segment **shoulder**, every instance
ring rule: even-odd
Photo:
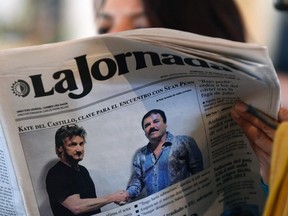
[[[149,151],[150,153],[149,148],[147,144],[146,146],[144,146],[138,149],[135,154],[133,160],[133,164],[137,164],[141,163],[141,160],[143,163],[143,159],[144,161],[146,157],[149,153]]]
[[[147,153],[149,150],[149,142],[148,144],[137,149],[136,152],[135,156],[139,155],[138,156],[140,155],[147,154]]]
[[[87,169],[87,168],[82,165],[79,165],[80,172],[85,173],[89,173]]]
[[[59,161],[48,171],[46,178],[47,182],[49,180],[53,181],[53,180],[70,178],[73,174],[73,170],[68,166]]]
[[[59,160],[54,166],[49,169],[47,176],[52,175],[55,173],[63,172],[61,171],[66,167],[63,167],[61,162]]]
[[[193,139],[192,137],[185,135],[174,135],[169,132],[167,132],[167,141],[179,143],[185,144],[186,143],[195,143],[194,137]]]
[[[66,168],[62,162],[57,162],[48,172],[46,176],[46,185],[48,188],[51,187],[56,184],[61,184],[59,183],[64,182],[68,179],[70,179],[71,175],[69,174],[69,170]]]
[[[191,136],[181,135],[175,135],[173,141],[171,141],[173,148],[186,150],[190,151],[192,150],[196,151],[199,148],[197,143],[194,138],[190,137]]]

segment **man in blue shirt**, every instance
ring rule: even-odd
[[[203,161],[201,152],[197,144],[193,138],[186,136],[175,136],[167,131],[167,121],[165,113],[161,110],[155,109],[146,113],[142,119],[142,127],[149,142],[146,146],[142,147],[137,153],[133,161],[133,166],[134,172],[131,180],[127,188],[127,194],[130,199],[137,197],[145,186],[147,195],[150,195],[178,182],[196,173],[203,170]]]

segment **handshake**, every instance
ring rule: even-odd
[[[129,195],[127,191],[123,190],[119,191],[118,191],[109,195],[109,196],[111,200],[111,202],[113,202],[119,205],[123,205],[127,203],[129,199]]]

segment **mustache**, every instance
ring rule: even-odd
[[[155,128],[152,128],[150,129],[148,134],[150,135],[152,132],[157,131],[159,131]]]
[[[74,153],[76,154],[74,155],[80,156],[84,153],[82,151],[78,151]]]

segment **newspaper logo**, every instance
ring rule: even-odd
[[[19,97],[26,97],[30,92],[30,87],[26,81],[22,80],[18,80],[14,82],[11,87],[13,94]]]
[[[99,81],[105,81],[115,76],[120,76],[130,72],[140,70],[151,66],[170,65],[177,65],[181,66],[186,65],[196,68],[210,68],[216,70],[231,72],[230,69],[219,64],[194,57],[185,57],[164,53],[158,53],[150,51],[145,52],[137,51],[132,52],[122,53],[113,56],[115,58],[105,58],[97,59],[90,65],[87,60],[86,55],[79,56],[74,58],[77,68],[76,70],[68,69],[57,71],[49,75],[51,80],[47,82],[43,79],[42,74],[34,74],[29,76],[31,80],[31,87],[35,94],[34,97],[37,98],[51,96],[56,93],[61,94],[68,92],[68,96],[72,99],[78,99],[84,97],[91,92],[94,84],[94,80]],[[30,92],[30,88],[27,82],[19,80],[12,84],[12,92],[19,97],[26,97]],[[134,63],[130,63],[130,58],[132,58]],[[47,83],[49,83],[49,87],[47,87]],[[81,92],[77,91],[81,88]]]

